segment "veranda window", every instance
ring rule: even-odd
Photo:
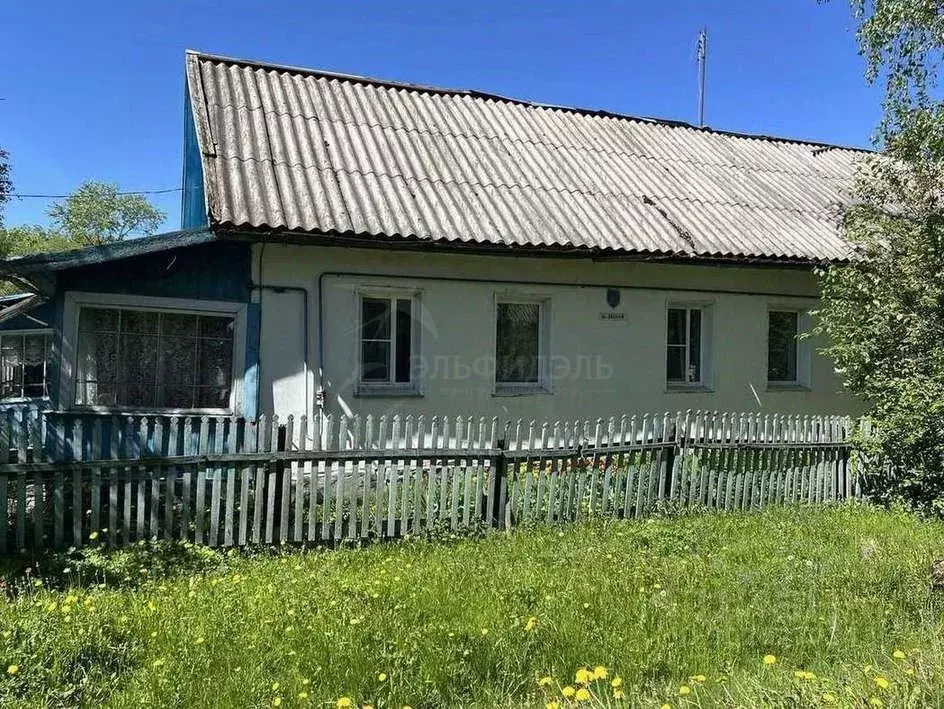
[[[75,403],[79,405],[184,409],[229,409],[232,404],[235,317],[231,315],[139,309],[82,306],[79,314]]]
[[[0,399],[17,399],[44,398],[49,395],[49,373],[51,358],[51,335],[47,333],[32,333],[16,334],[12,333],[0,335]]]

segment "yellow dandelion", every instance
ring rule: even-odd
[[[619,688],[622,686],[623,682],[622,678],[618,676],[615,676],[611,682],[611,686],[615,689]]]
[[[272,699],[272,706],[275,707],[281,706],[282,702],[282,698],[278,696]]]
[[[559,702],[553,700],[548,702],[545,705],[545,709],[560,709],[560,705]]]
[[[536,628],[537,622],[537,618],[532,616],[528,620],[525,626],[525,631],[528,632],[532,631]]]
[[[873,696],[869,698],[868,702],[870,706],[879,708],[884,706],[883,701],[878,697]]]
[[[896,659],[904,659],[907,657],[905,652],[899,649],[896,649],[893,653],[893,657]]]
[[[353,706],[353,702],[351,698],[345,696],[339,698],[336,703],[337,709],[349,709]]]
[[[280,684],[279,682],[275,682],[272,686],[272,691],[278,691],[279,687],[280,689]]]
[[[608,673],[607,669],[603,666],[596,666],[593,671],[593,679],[608,679]]]
[[[297,696],[299,700],[303,700],[308,699],[309,695],[307,692],[303,691],[299,692]]]
[[[7,669],[7,674],[11,675],[15,675],[19,673],[20,669],[19,665],[15,664],[10,664]]]
[[[568,685],[568,686],[563,687],[561,691],[562,695],[566,698],[570,698],[574,696],[576,692],[573,686]]]
[[[672,709],[672,707],[669,703],[665,703],[661,705],[660,709]]]
[[[194,642],[195,645],[200,645],[204,643],[205,641],[204,637],[200,636],[201,637],[196,638]]]
[[[889,681],[883,677],[879,676],[874,678],[874,682],[880,689],[884,690],[888,689],[889,685]]]
[[[575,682],[578,684],[584,685],[590,682],[593,678],[592,673],[588,669],[584,668],[580,668],[575,675]]]
[[[613,695],[614,699],[621,699],[625,697],[625,695],[622,689],[616,689],[613,691]]]
[[[816,675],[812,672],[803,670],[799,670],[794,672],[794,677],[798,679],[805,680],[810,680],[815,679]]]
[[[55,602],[51,602],[46,606],[46,610],[49,612],[54,612],[58,609],[58,604]]]
[[[835,693],[829,692],[825,692],[821,695],[821,699],[824,704],[837,704],[838,699]]]
[[[691,677],[691,681],[699,683],[703,683],[705,682],[707,678],[704,674],[698,674]]]
[[[766,654],[763,659],[763,663],[768,666],[774,665],[777,661],[776,655],[770,654]]]
[[[487,635],[488,635],[489,631],[487,628],[482,628],[481,630],[481,634],[483,637]]]
[[[575,699],[581,702],[590,700],[590,693],[585,687],[581,687],[576,691],[575,695]]]
[[[388,676],[384,673],[382,672],[377,675],[377,680],[382,683],[386,681],[387,677]]]
[[[550,676],[544,676],[538,680],[538,685],[543,687],[546,686],[550,686],[553,682],[553,678]]]
[[[680,696],[685,696],[691,693],[691,689],[690,687],[686,685],[681,685],[678,692]]]

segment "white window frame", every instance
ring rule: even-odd
[[[58,355],[58,349],[55,336],[55,331],[51,328],[32,328],[30,329],[0,330],[0,341],[3,337],[14,336],[37,335],[46,335],[49,339],[49,348],[44,377],[46,384],[47,395],[40,397],[16,397],[0,398],[0,404],[6,404],[25,403],[35,401],[47,401],[51,399],[53,381],[52,372],[52,367]]]
[[[667,301],[663,319],[663,376],[667,391],[712,391],[712,383],[713,303],[709,301]],[[685,320],[686,336],[685,352],[686,374],[689,368],[690,348],[690,311],[699,311],[701,315],[701,337],[699,345],[699,369],[700,379],[696,381],[669,381],[666,361],[669,347],[668,334],[668,316],[670,310],[686,310]]]
[[[391,288],[365,286],[355,288],[355,298],[354,305],[356,314],[355,347],[356,353],[355,396],[421,396],[420,379],[420,361],[421,331],[420,324],[421,291],[413,288]],[[363,301],[366,298],[391,300],[391,325],[390,370],[391,380],[386,382],[366,381],[361,379],[363,371],[362,337],[363,327]],[[396,362],[396,300],[411,300],[411,339],[410,382],[395,382]]]
[[[510,293],[497,293],[493,300],[492,337],[493,368],[492,366],[493,394],[501,396],[510,396],[551,393],[550,367],[549,363],[551,347],[551,299],[548,295]],[[501,304],[539,305],[538,330],[538,382],[499,382],[497,378],[498,370],[498,309]]]
[[[60,406],[69,409],[100,412],[143,413],[157,412],[169,414],[210,414],[215,415],[239,413],[243,407],[246,336],[246,323],[247,303],[117,294],[92,293],[69,291],[65,295],[60,363]],[[229,407],[197,408],[102,406],[76,403],[76,381],[79,315],[82,307],[127,309],[214,316],[234,316],[232,384]]]
[[[767,310],[764,350],[764,373],[767,389],[772,390],[796,390],[805,391],[810,389],[811,369],[811,349],[807,340],[800,336],[809,330],[809,313],[807,308],[799,307],[795,304],[769,303]],[[770,316],[771,312],[796,313],[797,317],[797,337],[795,342],[796,352],[796,380],[771,380],[767,378],[769,373],[769,346]]]

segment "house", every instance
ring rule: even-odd
[[[22,398],[43,392],[56,409],[298,414],[304,412],[492,415],[538,419],[590,417],[637,411],[716,410],[845,413],[857,408],[812,339],[801,339],[818,300],[814,266],[847,257],[836,216],[862,151],[810,142],[697,128],[684,123],[532,103],[475,91],[432,88],[187,52],[182,231],[66,253],[29,256],[3,262],[4,277],[28,286],[45,303],[47,328],[25,328],[15,318],[1,322],[4,380],[23,382],[3,391]],[[41,375],[15,363],[36,330],[50,343]]]

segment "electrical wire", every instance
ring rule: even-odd
[[[130,195],[165,194],[184,191],[183,187],[173,188],[150,190],[121,191],[114,193],[119,196]],[[74,195],[70,194],[39,194],[13,193],[9,196],[17,198],[42,198],[46,199],[67,198]]]

